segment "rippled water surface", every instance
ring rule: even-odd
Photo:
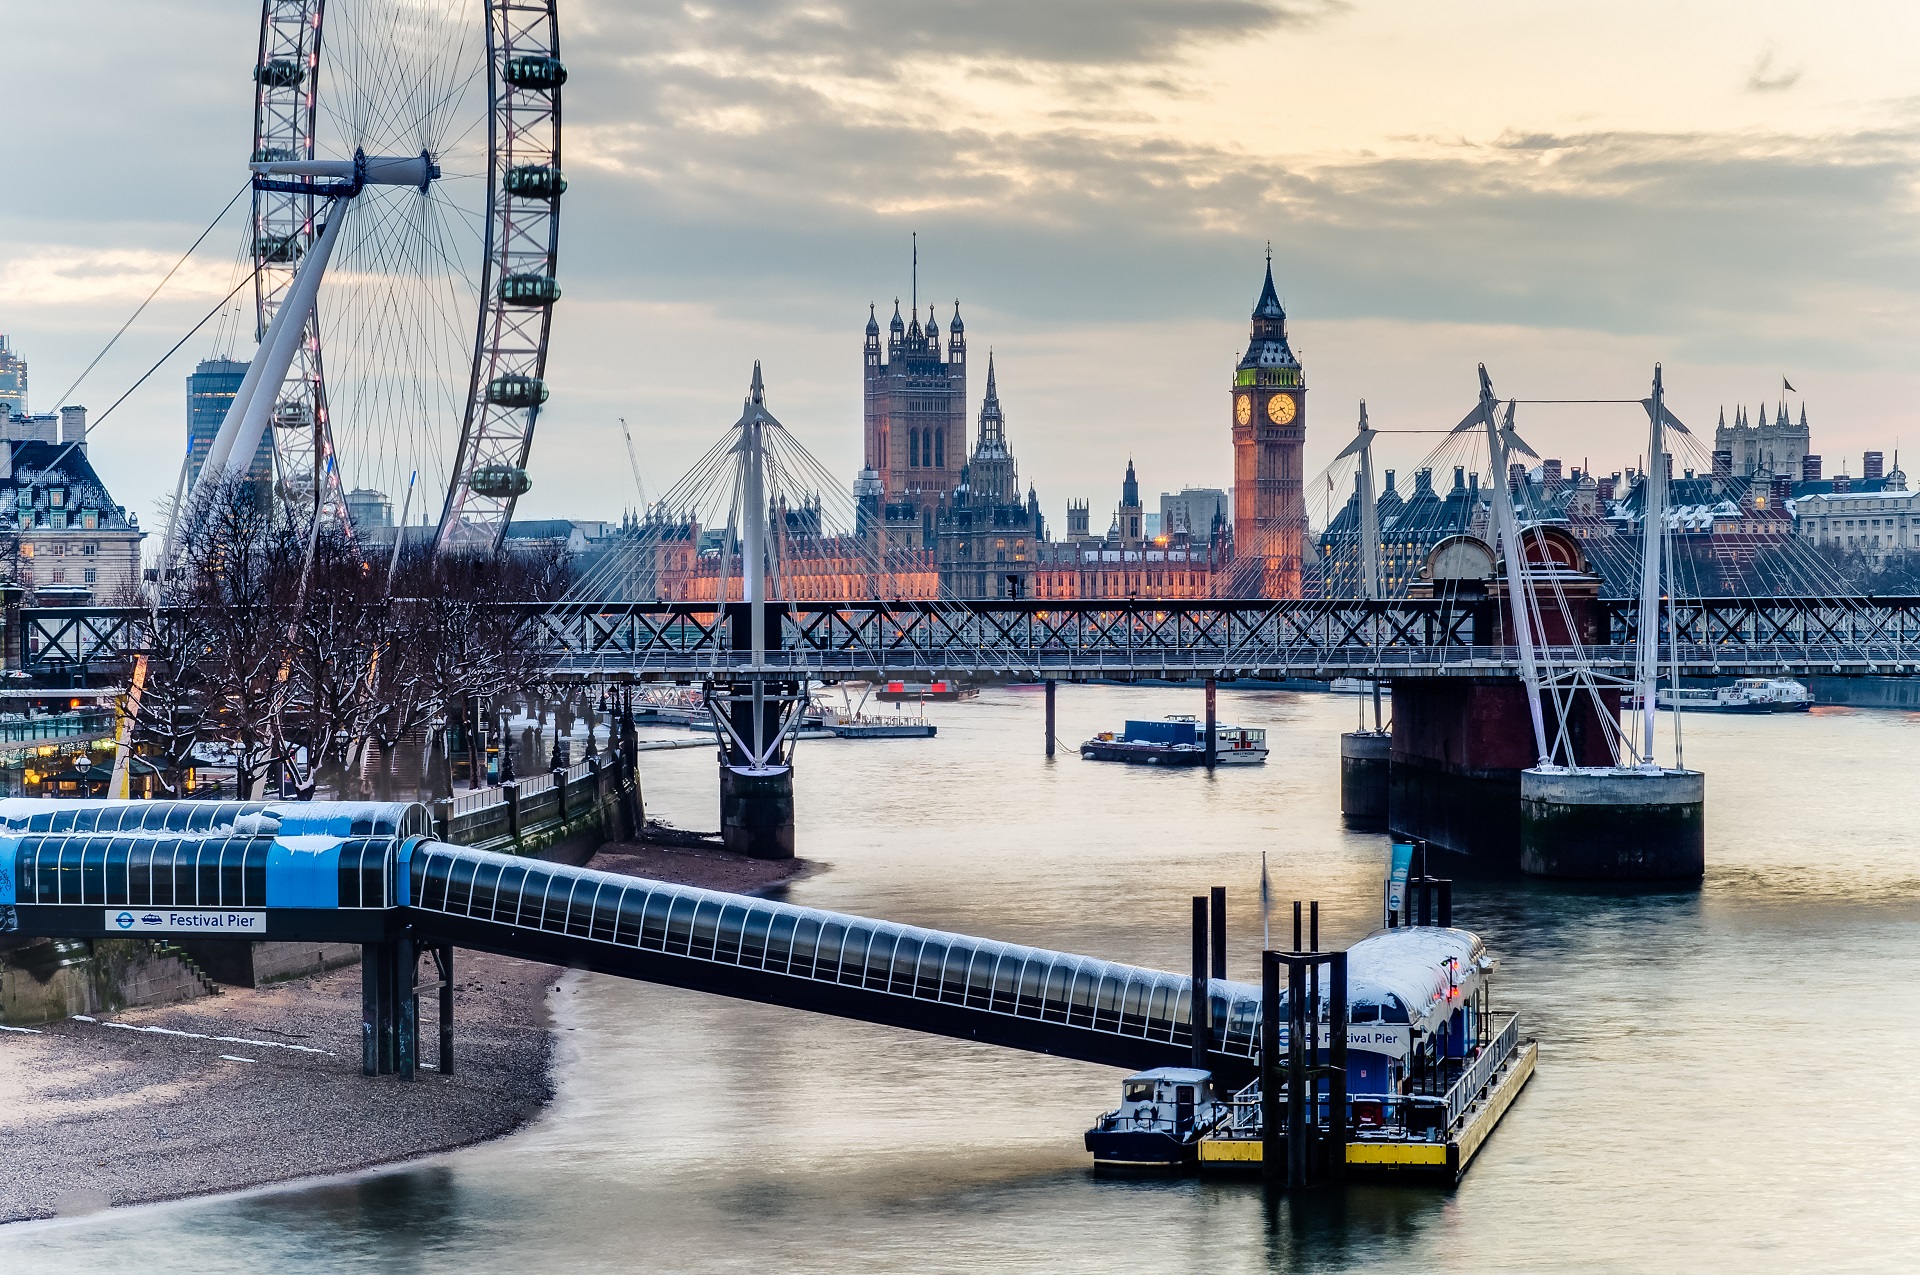
[[[1118,1096],[1116,1071],[575,973],[556,996],[559,1097],[547,1117],[521,1135],[419,1166],[355,1180],[0,1230],[0,1270],[539,1272],[543,1271],[1256,1270],[1904,1270],[1919,1255],[1920,837],[1909,771],[1920,752],[1920,716],[1824,709],[1806,717],[1689,719],[1686,758],[1708,772],[1710,873],[1700,891],[1632,895],[1521,883],[1461,883],[1455,912],[1503,957],[1496,991],[1541,1041],[1539,1072],[1457,1190],[1366,1187],[1270,1203],[1256,1185],[1192,1181],[1123,1184],[1093,1180],[1079,1135]],[[1355,702],[1326,695],[1222,692],[1222,718],[1268,727],[1274,756],[1263,769],[1158,773],[1042,757],[1041,694],[1016,687],[930,710],[942,731],[935,741],[802,743],[798,774],[801,852],[829,866],[791,889],[801,902],[1178,969],[1187,961],[1188,896],[1216,883],[1230,887],[1232,976],[1257,977],[1259,852],[1267,851],[1278,898],[1320,898],[1333,942],[1358,939],[1377,918],[1384,839],[1341,830],[1336,735],[1353,725]],[[1133,717],[1200,709],[1197,691],[1062,688],[1061,737],[1067,744]],[[691,750],[646,756],[649,807],[686,827],[716,824],[712,755]]]

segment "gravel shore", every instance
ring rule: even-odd
[[[360,1057],[360,972],[357,966],[255,989],[235,989],[184,1004],[0,1032],[0,1223],[225,1191],[373,1166],[464,1146],[511,1132],[535,1116],[550,1097],[548,997],[560,972],[551,966],[462,951],[456,955],[455,1075],[433,1072],[437,1040],[429,1023],[422,1034],[423,1069],[415,1083],[362,1075]],[[709,851],[611,844],[591,862],[597,868],[731,891],[762,892],[804,874],[805,861],[767,863]],[[422,997],[423,1018],[430,1020],[431,994]]]

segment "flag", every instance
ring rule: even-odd
[[[1260,897],[1263,937],[1263,950],[1271,948],[1269,923],[1271,895],[1266,852],[1262,851],[1262,862],[1260,884]]]
[[[1791,393],[1798,393],[1787,379],[1783,375],[1783,387],[1786,392]]]

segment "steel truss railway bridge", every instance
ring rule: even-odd
[[[763,673],[834,679],[913,671],[1053,678],[1171,678],[1498,677],[1518,674],[1519,651],[1501,643],[1500,604],[1486,599],[1335,600],[1162,602],[874,601],[770,603]],[[1661,608],[1661,665],[1688,676],[1816,673],[1891,676],[1920,675],[1920,597],[1798,597],[1684,599]],[[746,604],[503,604],[552,675],[560,678],[685,681],[736,674],[753,666]],[[140,608],[24,608],[10,654],[28,673],[56,673],[115,663],[152,647],[155,626],[192,625],[190,611]],[[1564,667],[1581,661],[1602,675],[1632,673],[1640,607],[1634,599],[1599,599],[1593,645],[1549,648],[1548,660]]]

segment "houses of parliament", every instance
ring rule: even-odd
[[[1167,599],[1239,596],[1300,597],[1306,526],[1302,473],[1306,418],[1304,373],[1290,346],[1269,258],[1260,294],[1252,311],[1250,341],[1232,376],[1227,408],[1235,459],[1230,519],[1217,514],[1209,526],[1167,526],[1151,537],[1134,465],[1128,460],[1111,524],[1096,534],[1087,501],[1070,501],[1064,537],[1051,537],[1034,484],[1022,489],[991,354],[971,448],[966,410],[968,355],[965,324],[956,301],[943,338],[931,306],[923,326],[917,304],[904,320],[897,301],[883,341],[876,309],[870,309],[863,349],[865,465],[855,486],[863,529],[881,538],[887,555],[922,554],[942,596],[976,599]]]

